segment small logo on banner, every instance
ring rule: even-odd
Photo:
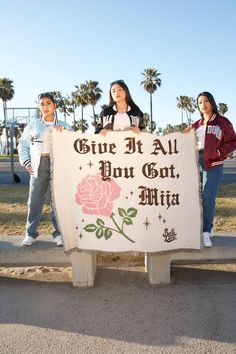
[[[169,243],[177,239],[176,235],[177,237],[177,235],[174,229],[172,228],[169,232],[167,227],[166,229],[165,227],[163,235],[164,239],[164,243],[165,242]]]

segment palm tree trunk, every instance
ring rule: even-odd
[[[187,121],[188,125],[190,125],[190,111],[189,113],[186,109],[186,113]]]
[[[5,106],[6,104],[4,100],[3,103],[3,113],[4,117],[3,115],[4,121],[4,126],[6,129],[6,117]]]
[[[83,105],[81,105],[81,128],[83,134]]]
[[[151,126],[151,134],[153,131],[153,121],[152,106],[152,94],[150,91],[150,112]]]
[[[7,154],[9,157],[10,153],[10,149],[9,134],[9,128],[6,128],[6,140],[7,138],[6,142],[7,146],[6,144],[7,150]]]
[[[76,106],[77,105],[73,104],[73,121],[74,131],[75,129],[75,110]]]
[[[94,130],[96,126],[96,122],[95,111],[94,104],[92,107],[93,108],[93,112],[94,126]]]
[[[6,107],[6,103],[7,102],[3,101],[3,105],[4,117],[4,122],[6,138],[6,143],[5,141],[6,145],[5,145],[6,147],[6,153],[9,157],[9,137],[7,125],[7,120]]]

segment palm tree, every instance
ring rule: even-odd
[[[144,88],[144,90],[148,92],[150,96],[150,109],[151,127],[151,133],[153,130],[153,123],[152,104],[152,97],[153,93],[157,90],[158,87],[161,87],[161,83],[162,83],[161,79],[158,77],[161,75],[156,69],[152,68],[148,68],[143,70],[145,71],[142,73],[141,73],[145,78],[145,80],[141,82],[141,86],[142,84]]]
[[[19,138],[20,138],[22,134],[22,129],[21,131],[20,127],[16,126],[15,128],[14,126],[14,130],[13,134],[14,132],[15,143],[15,147],[17,147]]]
[[[218,110],[220,115],[224,116],[224,114],[228,111],[228,107],[227,104],[223,103],[219,103],[218,106]]]
[[[156,122],[152,122],[152,124],[151,126],[150,115],[148,113],[144,113],[143,116],[145,128],[149,130],[147,131],[154,132],[156,129]]]
[[[83,120],[84,122],[83,113],[83,108],[87,106],[88,104],[88,96],[86,86],[85,84],[80,84],[80,86],[76,85],[75,84],[76,89],[77,90],[71,93],[72,98],[72,102],[77,106],[80,106],[81,108],[81,119],[82,123],[81,124],[82,132],[83,134],[84,125]]]
[[[195,112],[197,105],[196,106],[196,101],[191,97],[181,95],[177,98],[178,104],[177,102],[177,107],[181,109],[181,124],[183,127],[183,113],[185,112],[187,118],[188,124],[191,124],[191,114]]]
[[[186,110],[185,111],[187,119],[188,124],[189,126],[192,122],[191,116],[195,111],[197,107],[196,100],[194,98],[190,97],[188,97],[187,102]]]
[[[187,124],[185,123],[181,124],[172,126],[171,124],[167,124],[167,126],[163,129],[162,130],[162,134],[164,135],[169,134],[175,132],[180,132],[184,130],[187,126]]]
[[[7,122],[6,109],[7,107],[6,102],[12,99],[14,96],[15,91],[14,90],[13,81],[7,78],[0,78],[0,98],[2,99],[3,103],[4,122],[4,126],[6,130],[6,139],[7,153],[9,156],[9,146],[8,131]]]
[[[99,120],[99,117],[101,117],[97,114],[96,113],[94,117],[92,116],[91,115],[91,119],[93,119],[92,124],[91,122],[92,127],[94,127],[96,129],[97,124]]]
[[[170,124],[166,124],[168,125],[163,129],[163,135],[164,135],[175,132],[175,127]]]
[[[87,100],[88,104],[91,104],[93,109],[93,122],[94,126],[96,125],[96,121],[95,106],[100,98],[101,98],[101,93],[103,92],[98,86],[99,83],[96,81],[89,80],[91,81],[86,81],[85,85],[86,85],[87,96]]]
[[[6,128],[6,110],[5,112],[6,106],[6,102],[12,99],[14,96],[15,91],[14,90],[13,81],[9,79],[5,78],[0,78],[0,98],[1,98],[3,102],[4,116],[4,125]]]
[[[78,121],[76,120],[74,121],[72,125],[72,129],[75,131],[80,131],[85,132],[88,128],[89,126],[86,120],[82,120],[82,119]]]
[[[188,96],[184,96],[180,95],[179,97],[176,97],[177,101],[178,101],[177,106],[180,110],[181,108],[181,123],[183,126],[183,115],[184,111],[186,108],[186,99],[184,99]]]
[[[63,113],[65,122],[66,122],[66,119],[70,114],[74,112],[74,109],[73,104],[69,97],[63,97],[60,91],[53,91],[51,92],[50,92],[53,96],[55,100],[57,106],[59,110],[59,112]]]
[[[106,104],[104,104],[100,106],[101,108],[101,110],[103,110],[107,108],[109,106]]]

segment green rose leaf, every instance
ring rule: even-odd
[[[100,225],[100,227],[105,225],[105,223],[102,219],[98,218],[97,218],[96,222],[99,227]]]
[[[98,228],[95,233],[97,238],[100,239],[102,236],[103,238],[103,229],[102,228]]]
[[[126,212],[125,209],[121,208],[118,208],[118,212],[119,214],[122,218],[126,216]]]
[[[97,228],[97,226],[93,224],[89,224],[85,226],[84,229],[85,231],[90,232],[94,232]]]
[[[127,216],[131,217],[132,218],[136,217],[138,210],[138,209],[133,208],[129,208],[127,211]]]
[[[123,221],[126,225],[130,225],[134,223],[133,222],[131,218],[127,217],[126,216],[123,220]]]
[[[109,229],[105,229],[104,236],[107,241],[112,235],[112,231]]]

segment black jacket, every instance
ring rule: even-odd
[[[102,129],[113,130],[115,116],[117,113],[115,106],[111,106],[107,107],[101,112],[99,120],[96,126],[95,133],[99,133]],[[130,126],[138,126],[141,130],[145,128],[143,116],[143,114],[139,108],[137,107],[138,108],[131,107],[133,108],[129,108],[127,112],[126,112],[130,119]]]

